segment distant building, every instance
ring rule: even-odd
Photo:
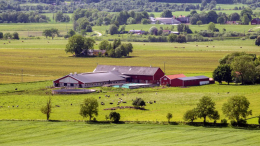
[[[145,32],[146,31],[138,30],[130,30],[129,33],[136,34],[144,34]]]
[[[89,73],[84,73],[78,74],[76,73],[67,75],[54,81],[53,82],[54,86],[57,87],[64,87],[83,88],[100,86],[107,84],[125,83],[127,78],[130,78],[127,76],[122,75],[117,71],[112,71],[110,72]]]
[[[131,76],[129,77],[132,77],[127,80],[128,82],[141,83],[148,83],[160,85],[160,79],[163,75],[164,77],[164,72],[158,67],[148,67],[130,66],[124,66],[106,65],[98,65],[94,71],[92,72],[109,72],[115,70],[119,71],[122,75]]]
[[[175,19],[182,23],[190,23],[190,17],[183,16],[179,16],[179,17]]]
[[[179,75],[171,75],[163,76],[161,79],[161,85],[169,85],[173,87],[181,87],[192,86],[196,86],[208,84],[213,83],[211,84],[215,83],[214,80],[211,79],[205,76],[201,76],[187,77],[186,76],[182,74],[177,74]]]
[[[84,50],[79,54],[82,56],[98,56],[100,52],[102,56],[105,56],[106,52],[106,50],[99,50],[89,49],[87,50],[88,51]]]
[[[242,23],[241,22],[233,21],[227,21],[226,24],[234,25],[238,25]]]
[[[259,25],[260,23],[260,19],[258,18],[256,18],[251,21],[251,25]]]
[[[159,22],[159,24],[170,25],[176,25],[181,24],[181,22],[173,18],[159,18],[161,17],[157,18],[151,17],[150,16],[151,24],[157,24],[155,23]]]

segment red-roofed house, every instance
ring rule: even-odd
[[[161,85],[166,85],[164,86],[168,85],[173,86],[177,86],[173,84],[175,83],[174,80],[178,78],[187,77],[183,74],[177,74],[175,75],[167,75],[163,76],[160,80]]]

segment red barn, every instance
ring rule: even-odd
[[[128,78],[127,81],[127,82],[144,83],[160,84],[160,78],[164,76],[164,72],[158,67],[148,67],[130,66],[123,66],[105,65],[98,65],[94,71],[92,72],[108,72],[116,70],[122,74],[123,75],[130,76],[129,80]]]
[[[251,25],[259,25],[260,23],[260,19],[258,18],[256,18],[251,21]]]
[[[165,85],[166,86],[167,85],[174,86],[175,81],[174,83],[174,81],[176,78],[187,77],[183,74],[177,74],[175,75],[167,75],[163,76],[160,80],[161,85]]]
[[[165,75],[161,80],[161,85],[165,85],[169,84],[173,87],[179,87],[184,86],[182,87],[191,86],[196,86],[208,84],[210,83],[209,80],[209,78],[205,76],[199,76],[189,77],[185,77],[185,75],[181,74],[177,75],[171,75],[169,78],[168,76],[165,80]],[[179,76],[181,77],[178,77]]]

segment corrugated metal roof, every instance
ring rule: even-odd
[[[210,79],[208,77],[204,76],[196,76],[192,77],[186,77],[178,78],[178,79],[186,81],[184,80],[193,80],[206,79]]]
[[[174,75],[168,75],[166,76],[170,79],[174,79],[178,78],[187,77],[183,74],[178,74]]]
[[[184,77],[180,78],[177,78],[184,81],[191,80],[198,80],[198,78],[194,77]]]
[[[209,79],[209,77],[203,76],[195,76],[196,78],[201,79]]]
[[[127,75],[145,75],[152,76],[157,72],[159,68],[157,67],[146,67],[130,66],[122,66],[106,65],[98,65],[94,71],[92,72],[107,72],[117,70],[122,74]]]
[[[92,83],[99,82],[112,81],[125,80],[125,78],[120,76],[119,73],[120,75],[119,71],[117,74],[117,71],[112,71],[114,72],[108,72],[90,73],[74,74],[67,75],[78,80],[84,83]],[[127,77],[126,75],[125,77]]]

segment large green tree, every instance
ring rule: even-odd
[[[173,17],[172,12],[169,10],[164,10],[162,14],[161,13],[161,17],[164,17],[169,18]]]
[[[113,25],[110,25],[109,32],[111,35],[118,34],[118,28],[115,24],[111,24]]]
[[[230,98],[229,98],[227,102],[228,103],[224,103],[222,108],[223,114],[231,120],[236,120],[238,123],[241,119],[244,120],[245,120],[248,115],[252,115],[252,110],[249,110],[250,103],[246,97],[244,96],[234,96]]]
[[[85,99],[83,103],[80,106],[80,115],[85,118],[89,117],[89,121],[91,121],[92,117],[97,116],[98,116],[98,101],[94,98],[89,98]]]
[[[43,35],[47,37],[45,38],[50,37],[53,39],[57,34],[58,37],[59,33],[58,29],[54,28],[50,28],[52,29],[47,29],[43,31]]]
[[[143,99],[141,98],[137,98],[133,101],[132,105],[136,107],[141,107],[146,105]]]
[[[197,103],[196,111],[197,115],[199,118],[203,118],[204,120],[204,124],[206,124],[206,117],[207,117],[211,118],[214,113],[215,109],[215,103],[216,102],[212,101],[211,97],[207,96],[203,96],[199,101],[198,105]]]
[[[197,119],[197,114],[196,109],[194,109],[186,111],[183,117],[184,120],[187,121],[191,121],[192,122]]]
[[[68,52],[77,55],[75,56],[79,56],[82,51],[88,52],[86,51],[89,49],[93,49],[93,48],[95,41],[91,38],[86,38],[80,35],[75,35],[71,37],[70,37],[68,41],[68,45],[67,43],[66,48],[65,50],[67,54]]]

